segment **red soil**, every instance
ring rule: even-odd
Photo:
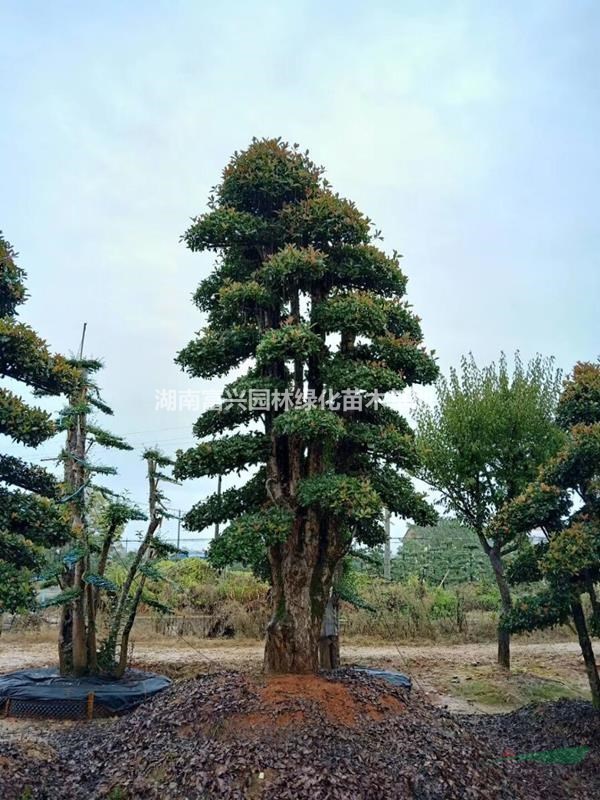
[[[373,720],[380,720],[389,715],[397,715],[405,710],[405,705],[399,698],[383,692],[376,698],[363,698],[347,684],[312,675],[287,675],[271,677],[254,689],[260,698],[260,709],[246,714],[237,714],[228,720],[228,728],[237,730],[262,729],[271,727],[282,728],[292,725],[298,728],[316,716],[322,717],[332,724],[348,727],[354,727],[367,717]]]

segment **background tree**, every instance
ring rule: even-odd
[[[34,599],[32,572],[39,570],[43,561],[43,548],[59,546],[67,539],[68,529],[58,504],[59,486],[51,473],[12,455],[0,453],[0,612],[20,610],[31,605]],[[71,391],[77,379],[76,370],[61,356],[51,355],[45,342],[27,325],[17,320],[17,307],[26,300],[25,273],[15,262],[16,255],[11,246],[0,234],[0,377],[19,382],[39,396],[56,396]],[[4,384],[0,389],[0,432],[17,444],[35,447],[55,435],[56,427],[49,413],[29,405]]]
[[[208,326],[178,354],[178,363],[194,377],[211,378],[225,374],[253,359],[248,369],[227,388],[233,400],[227,410],[211,409],[201,416],[193,429],[201,443],[178,456],[175,474],[182,479],[256,470],[246,484],[200,502],[185,518],[188,528],[199,531],[211,523],[230,523],[220,536],[267,548],[272,580],[273,615],[267,631],[265,669],[278,672],[309,672],[318,669],[318,645],[323,615],[336,565],[356,539],[368,543],[383,542],[382,503],[401,516],[431,521],[432,511],[401,470],[415,466],[415,453],[409,425],[391,408],[335,403],[335,394],[349,389],[357,393],[398,391],[414,383],[430,383],[438,372],[423,346],[419,321],[402,298],[407,284],[395,254],[389,257],[371,243],[378,235],[353,203],[333,193],[318,167],[297,147],[275,139],[254,141],[246,151],[234,154],[209,202],[209,211],[195,220],[183,238],[191,250],[219,252],[216,268],[200,285],[194,298],[200,310],[208,314]],[[275,403],[260,404],[266,392]],[[331,394],[334,403],[318,402]],[[253,390],[250,404],[242,401]]]
[[[544,538],[535,544],[527,540],[508,572],[512,581],[520,583],[538,583],[536,591],[522,598],[505,616],[504,623],[511,631],[528,631],[562,623],[571,617],[576,628],[588,676],[594,705],[600,709],[600,680],[590,637],[590,630],[600,635],[600,612],[595,585],[600,578],[600,368],[599,364],[579,363],[565,384],[558,408],[558,421],[569,432],[561,451],[543,465],[536,479],[499,514],[494,524],[499,536],[525,534],[537,529],[543,530]],[[582,596],[587,596],[590,613],[587,621]]]
[[[410,576],[416,576],[427,582],[444,585],[480,581],[494,581],[489,560],[483,552],[476,534],[473,529],[452,518],[442,518],[433,526],[409,525],[401,545],[392,561],[392,577],[397,580],[405,580]]]
[[[461,522],[474,530],[491,565],[500,594],[503,612],[508,613],[512,605],[510,587],[506,578],[504,560],[519,547],[512,533],[495,528],[492,524],[497,513],[506,503],[517,496],[535,475],[539,466],[558,449],[563,436],[555,423],[556,404],[560,390],[560,373],[555,369],[553,360],[537,357],[524,366],[517,352],[512,376],[503,354],[498,364],[479,369],[472,356],[462,359],[460,372],[451,369],[449,379],[440,378],[436,385],[436,404],[431,408],[421,401],[415,412],[417,424],[417,445],[422,465],[421,476],[440,496],[442,502]],[[498,663],[508,669],[510,665],[510,633],[499,623],[498,632]]]

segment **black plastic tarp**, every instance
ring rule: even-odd
[[[25,701],[86,701],[89,694],[94,693],[94,702],[115,713],[120,713],[133,709],[143,701],[165,689],[172,683],[169,678],[160,675],[130,669],[120,680],[98,677],[90,677],[74,678],[61,676],[56,668],[41,668],[24,670],[0,675],[0,704],[9,699]]]

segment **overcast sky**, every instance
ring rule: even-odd
[[[155,0],[99,3],[0,0],[0,98],[0,228],[19,252],[31,296],[21,315],[59,352],[75,351],[84,321],[88,322],[87,354],[104,358],[103,393],[115,410],[112,431],[125,434],[137,451],[114,459],[121,471],[111,486],[146,497],[140,448],[157,442],[167,453],[192,444],[193,411],[156,410],[156,389],[220,393],[222,382],[189,381],[172,360],[203,323],[190,295],[211,267],[211,256],[188,253],[179,240],[191,217],[205,210],[207,196],[232,152],[245,147],[253,136],[280,136],[309,149],[338,192],[352,199],[383,230],[385,247],[403,252],[411,300],[444,372],[470,349],[482,364],[497,358],[500,351],[554,355],[562,368],[599,355],[600,5],[582,0],[425,2],[384,1],[160,2]],[[214,488],[214,481],[195,481],[170,492],[173,505],[184,510]],[[35,460],[57,453],[59,441],[39,447]]]

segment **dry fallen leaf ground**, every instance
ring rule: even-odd
[[[529,708],[513,715],[460,717],[434,707],[415,692],[409,697],[399,688],[348,670],[322,677],[265,679],[236,672],[220,672],[181,681],[128,716],[115,720],[47,729],[44,743],[37,738],[5,737],[0,762],[0,796],[5,800],[49,800],[53,798],[123,800],[208,800],[214,798],[284,800],[419,798],[423,800],[560,800],[598,796],[600,789],[599,759],[600,719],[585,702],[570,701]],[[593,748],[580,766],[522,763],[503,756],[509,746],[522,752],[583,744]]]
[[[493,647],[482,645],[396,648],[381,644],[345,647],[344,654],[349,661],[405,670],[418,680],[410,697],[392,686],[344,670],[330,678],[263,678],[260,674],[260,644],[190,642],[172,646],[172,640],[136,643],[135,661],[163,669],[179,679],[169,691],[127,717],[88,724],[62,724],[8,719],[0,724],[0,799],[5,800],[48,800],[58,798],[96,800],[206,800],[214,798],[282,799],[413,798],[436,800],[459,798],[545,800],[600,797],[600,719],[586,702],[575,700],[531,706],[510,714],[457,715],[435,706],[449,703],[461,710],[482,710],[479,704],[461,694],[474,681],[496,680],[495,689],[507,687],[492,670]],[[515,647],[516,682],[551,678],[577,688],[582,678],[577,652],[568,642]],[[575,746],[592,748],[580,764],[518,762],[508,755]],[[53,662],[54,648],[49,643],[26,641],[18,655],[14,640],[10,645],[12,667]],[[1,641],[0,664],[9,641]]]

